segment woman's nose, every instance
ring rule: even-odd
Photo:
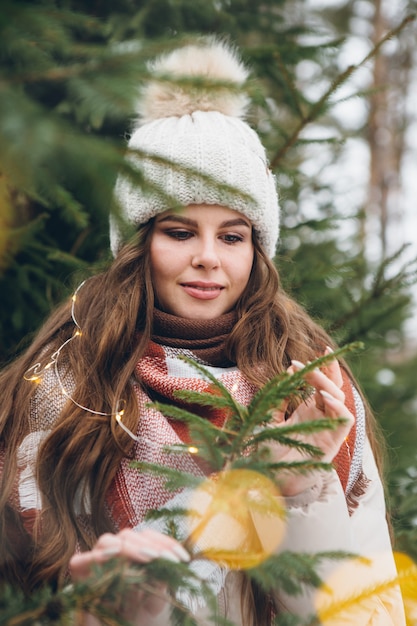
[[[191,263],[193,267],[203,267],[206,269],[213,269],[217,267],[221,264],[216,244],[216,242],[209,239],[201,240],[196,242],[196,247],[193,254]]]

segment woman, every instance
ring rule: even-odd
[[[279,232],[279,211],[275,183],[258,137],[242,118],[248,103],[243,95],[218,84],[218,80],[241,86],[248,75],[235,53],[224,44],[210,39],[175,51],[152,66],[155,78],[142,93],[138,122],[130,139],[128,160],[143,172],[154,188],[137,189],[127,175],[119,178],[115,194],[124,220],[112,219],[110,237],[114,261],[106,272],[91,278],[47,322],[30,349],[2,375],[1,439],[3,466],[1,497],[1,576],[30,590],[49,580],[60,586],[67,579],[69,566],[74,578],[85,578],[93,564],[114,557],[141,563],[160,557],[185,561],[190,558],[179,543],[144,523],[145,512],[165,506],[171,497],[157,480],[130,468],[130,459],[166,464],[201,475],[201,467],[190,454],[167,459],[163,446],[188,440],[185,427],[148,406],[150,399],[174,403],[176,389],[206,390],[207,384],[192,367],[177,358],[183,353],[206,365],[241,403],[248,403],[256,391],[277,373],[298,370],[330,349],[331,340],[282,289],[272,261]],[[377,448],[373,421],[350,377],[335,359],[325,368],[305,374],[315,393],[297,407],[275,413],[276,423],[296,423],[324,416],[346,418],[336,429],[308,437],[308,442],[321,447],[324,461],[335,462],[334,472],[286,476],[279,484],[289,513],[287,536],[279,548],[317,552],[341,549],[368,556],[380,551],[388,552],[387,576],[395,574],[386,522],[382,488],[374,457]],[[240,572],[226,572],[218,589],[218,613],[236,624],[268,624],[260,602],[255,602]],[[169,624],[169,603],[159,599],[134,596],[126,615],[136,624]],[[364,623],[400,625],[405,621],[397,592],[376,597]],[[313,610],[313,594],[307,591],[302,597],[288,597],[278,588],[273,595],[274,607],[305,615]],[[187,90],[166,80],[166,75],[202,76],[217,81],[216,87]],[[270,444],[270,452],[275,460],[301,460],[300,453]],[[211,623],[206,606],[195,609],[201,623]],[[126,243],[125,224],[137,231]]]

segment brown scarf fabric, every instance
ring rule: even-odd
[[[225,352],[225,343],[237,320],[237,315],[235,311],[223,315],[213,320],[200,320],[180,318],[155,309],[152,341],[157,344],[186,351],[190,351],[200,360],[210,365],[220,367],[229,367],[235,365],[227,356]]]

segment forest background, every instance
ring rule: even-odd
[[[250,121],[265,142],[280,191],[282,234],[276,262],[287,290],[342,344],[361,340],[366,348],[348,359],[362,384],[386,436],[389,449],[387,469],[388,488],[398,548],[417,558],[417,348],[410,327],[417,265],[407,243],[417,236],[401,229],[404,195],[404,166],[410,152],[415,113],[407,104],[416,85],[415,2],[272,0],[119,0],[116,4],[109,0],[38,1],[28,3],[3,1],[0,16],[0,359],[3,365],[22,349],[54,305],[72,293],[79,280],[109,261],[108,220],[116,172],[120,165],[134,110],[137,87],[147,76],[146,61],[196,34],[225,34],[238,45],[254,74],[248,88],[253,104]],[[353,153],[355,168],[348,166]]]

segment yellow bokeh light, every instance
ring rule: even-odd
[[[369,624],[369,616],[379,616],[384,624],[388,610],[393,624],[399,624],[404,623],[403,614],[403,606],[400,595],[399,580],[396,575],[392,554],[388,552],[375,555],[371,558],[366,559],[361,557],[346,559],[336,565],[326,579],[324,584],[317,592],[315,598],[315,607],[322,626],[346,626],[346,624]]]
[[[395,553],[394,556],[399,578],[400,586],[404,604],[407,621],[407,624],[417,624],[417,564],[407,555],[403,553]]]
[[[193,492],[190,504],[188,521],[190,529],[189,540],[193,547],[193,552],[201,553],[204,557],[235,569],[245,569],[257,566],[271,555],[281,543],[285,530],[285,512],[278,488],[270,479],[255,471],[243,469],[235,469],[221,472],[211,477]]]

